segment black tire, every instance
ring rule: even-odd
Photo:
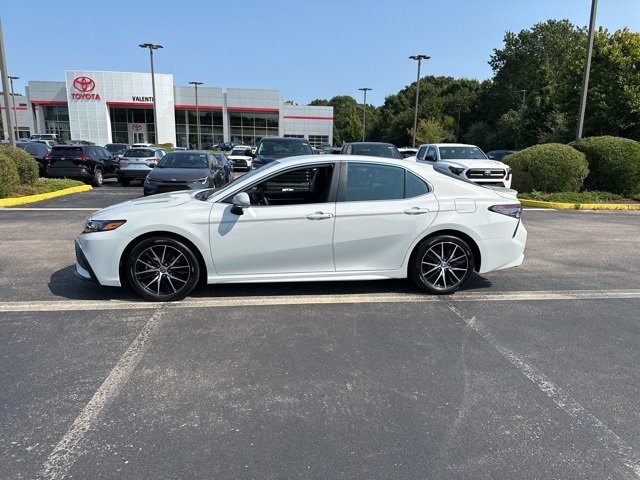
[[[419,245],[412,259],[412,263],[409,267],[409,275],[411,279],[420,289],[433,294],[452,294],[467,283],[474,271],[474,257],[471,249],[466,242],[456,236],[442,235],[431,238]]]
[[[126,268],[128,281],[132,288],[145,299],[153,301],[172,301],[181,300],[191,292],[197,284],[200,276],[200,269],[198,261],[191,248],[181,241],[168,237],[157,236],[143,240],[134,247],[127,258]]]
[[[103,184],[103,179],[104,181],[102,169],[96,168],[94,171],[93,177],[91,181],[92,186],[97,187],[101,187]]]
[[[120,178],[118,178],[118,182],[124,187],[128,187],[130,184],[130,179]]]

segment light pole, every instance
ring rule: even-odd
[[[415,148],[416,137],[417,127],[418,107],[419,99],[419,92],[420,88],[419,84],[420,78],[420,71],[421,61],[430,59],[432,57],[422,54],[417,55],[413,55],[408,57],[413,60],[417,60],[418,64],[417,72],[416,97],[415,103],[414,124],[413,131],[412,148]]]
[[[366,118],[366,99],[367,91],[369,91],[373,89],[366,87],[365,87],[357,89],[364,92],[363,111],[363,121],[362,138],[363,143],[365,140]]]
[[[154,66],[153,57],[153,51],[157,49],[163,48],[163,46],[158,44],[145,43],[138,46],[140,47],[149,49],[150,55],[151,76],[152,82],[153,107],[154,119],[154,129],[155,143],[158,143],[157,115],[156,93],[155,90]]]
[[[576,137],[576,141],[582,138],[583,129],[587,95],[589,81],[590,69],[594,38],[596,13],[597,9],[597,0],[592,0],[588,37],[588,41],[585,65],[581,90]]]
[[[197,149],[201,151],[200,128],[199,108],[198,99],[198,85],[202,85],[203,83],[204,82],[195,81],[191,81],[187,83],[194,85],[195,89],[195,97],[197,128]]]
[[[15,131],[14,131],[16,142],[18,139],[18,127],[16,107],[15,101],[15,97],[13,84],[13,80],[17,80],[21,77],[13,76],[10,75],[7,77],[10,81],[11,93],[13,110],[14,120],[15,126],[14,124]]]
[[[522,142],[522,129],[524,117],[524,112],[526,104],[526,91],[527,90],[523,89],[517,92],[522,94],[522,102],[520,112],[520,118],[518,128],[518,135],[516,147],[517,150],[520,146]]]

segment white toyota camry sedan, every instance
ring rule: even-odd
[[[477,185],[432,165],[372,157],[335,155],[297,157],[280,160],[253,171],[222,188],[168,193],[132,200],[103,209],[88,218],[83,233],[75,239],[77,275],[105,286],[129,285],[144,298],[155,301],[172,301],[182,299],[191,292],[201,279],[209,283],[362,280],[409,278],[422,290],[434,294],[449,294],[463,287],[471,275],[521,265],[527,233],[521,219],[521,206],[513,190]]]

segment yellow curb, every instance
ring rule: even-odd
[[[0,207],[7,207],[25,204],[44,200],[57,197],[80,192],[89,191],[93,189],[91,185],[81,185],[52,192],[13,198],[0,199]]]
[[[578,203],[571,203],[549,202],[539,201],[524,199],[519,199],[522,205],[526,206],[542,208],[547,208],[565,210],[616,210],[629,211],[640,210],[640,204],[600,204]]]

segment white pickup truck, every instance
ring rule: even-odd
[[[441,144],[421,144],[415,157],[416,161],[423,161],[447,167],[451,173],[462,177],[479,184],[511,188],[512,174],[509,166],[499,161],[488,159],[481,149],[474,145],[451,143],[443,143]]]

